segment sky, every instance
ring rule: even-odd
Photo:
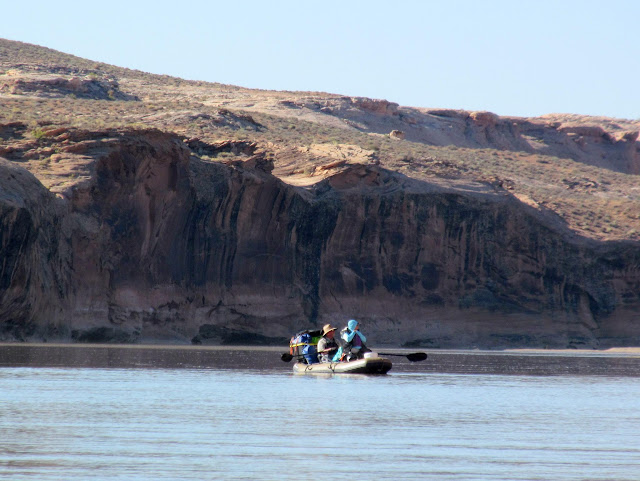
[[[314,91],[390,100],[404,106],[491,111],[500,115],[535,116],[551,113],[570,113],[640,120],[640,0],[521,0],[361,1],[357,0],[237,1],[158,0],[146,2],[112,0],[108,2],[31,0],[27,2],[11,1],[2,5],[0,37],[40,45],[96,61],[154,73],[260,89]]]

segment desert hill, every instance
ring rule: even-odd
[[[325,93],[268,91],[155,75],[94,62],[38,46],[0,39],[0,202],[3,260],[0,272],[0,338],[133,341],[280,342],[294,329],[349,317],[363,318],[380,343],[458,347],[635,345],[640,341],[640,326],[634,313],[640,306],[640,142],[640,121],[556,114],[536,118],[502,117],[489,112],[404,107],[389,101]]]

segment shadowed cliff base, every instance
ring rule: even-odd
[[[11,160],[0,160],[3,263],[0,270],[2,339],[92,342],[147,342],[273,344],[284,342],[295,330],[358,318],[376,345],[501,348],[508,347],[598,348],[639,345],[640,329],[636,313],[640,303],[640,249],[637,242],[600,242],[575,235],[546,209],[532,207],[498,185],[459,178],[414,179],[370,163],[343,163],[305,187],[289,185],[272,175],[273,160],[268,151],[249,150],[234,158],[215,161],[198,157],[190,147],[194,141],[158,130],[113,129],[100,131],[69,129],[43,136],[42,143],[4,151]],[[59,156],[47,164],[29,164],[35,149],[49,148]],[[32,166],[38,179],[24,168]]]

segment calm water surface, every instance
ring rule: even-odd
[[[365,480],[431,479],[445,480],[640,480],[640,359],[630,355],[611,356],[589,355],[550,356],[447,353],[429,353],[429,360],[414,365],[395,357],[392,373],[382,377],[338,376],[315,377],[291,374],[291,365],[280,362],[278,350],[0,346],[0,479],[23,480],[115,479],[122,480],[290,479],[353,478]],[[545,364],[562,375],[545,375]]]

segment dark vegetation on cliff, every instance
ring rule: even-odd
[[[89,61],[41,47],[0,40],[0,339],[132,342],[281,343],[294,329],[358,317],[378,344],[443,347],[603,347],[640,344],[640,206],[638,121],[557,115],[534,118],[505,118],[490,113],[402,107],[387,101],[319,93],[261,91],[148,74]]]

